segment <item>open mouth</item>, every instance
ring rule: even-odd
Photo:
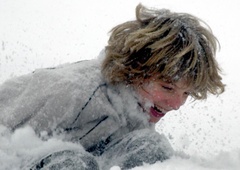
[[[166,113],[163,113],[160,109],[155,106],[153,108],[152,106],[150,110],[153,116],[159,118],[163,117],[165,114]]]

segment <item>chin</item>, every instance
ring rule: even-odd
[[[149,122],[154,123],[155,123],[159,122],[161,118],[151,118]]]

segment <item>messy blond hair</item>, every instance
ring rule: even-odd
[[[172,82],[176,82],[181,78],[186,78],[188,85],[194,88],[194,90],[191,95],[196,99],[205,99],[208,92],[215,94],[221,94],[224,90],[224,85],[221,80],[219,65],[215,59],[216,50],[219,44],[208,25],[201,20],[189,14],[183,13],[174,13],[164,9],[149,9],[140,4],[136,8],[136,20],[123,23],[113,28],[107,45],[105,49],[106,53],[106,57],[103,62],[102,67],[102,71],[103,75],[108,82],[112,84],[122,83],[133,84],[141,82],[145,79],[149,78],[153,75],[158,75],[160,79],[164,79]]]

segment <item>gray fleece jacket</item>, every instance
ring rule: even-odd
[[[113,86],[106,83],[101,74],[99,60],[91,60],[89,61],[81,61],[76,63],[63,65],[55,68],[43,69],[37,70],[33,73],[12,79],[7,81],[0,86],[0,123],[13,131],[18,128],[29,125],[39,134],[44,130],[50,135],[57,133],[61,133],[65,140],[70,141],[79,142],[86,150],[90,150],[101,143],[107,143],[126,134],[135,130],[141,129],[152,128],[148,121],[147,115],[139,107],[137,97],[132,87],[124,85]]]

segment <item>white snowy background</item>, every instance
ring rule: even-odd
[[[174,149],[180,154],[162,163],[159,162],[153,165],[146,165],[133,169],[138,170],[153,170],[157,169],[166,170],[240,170],[240,149],[239,145],[240,141],[240,91],[239,86],[240,80],[239,53],[240,47],[239,43],[240,37],[239,31],[240,11],[240,1],[236,0],[227,1],[223,0],[214,1],[206,0],[122,0],[0,0],[0,83],[11,77],[17,76],[28,73],[38,68],[50,67],[65,63],[69,63],[85,59],[89,59],[96,58],[98,54],[106,44],[108,39],[108,33],[112,27],[125,21],[135,19],[135,7],[140,2],[144,5],[151,7],[166,8],[178,12],[186,12],[197,16],[207,22],[220,42],[221,46],[221,50],[217,52],[217,58],[223,70],[224,83],[226,84],[226,92],[218,97],[214,96],[210,96],[208,100],[200,102],[194,102],[190,101],[178,111],[170,113],[162,120],[157,124],[156,129],[159,133],[164,133],[169,139]],[[4,133],[4,127],[0,127],[0,169],[19,169],[21,155],[29,155],[33,156],[45,150],[50,145],[60,147],[72,144],[62,142],[55,139],[43,142],[37,138],[31,128],[27,127],[19,130],[13,134],[8,134]],[[113,167],[112,170],[117,170],[119,167]],[[183,157],[183,152],[187,155]]]

